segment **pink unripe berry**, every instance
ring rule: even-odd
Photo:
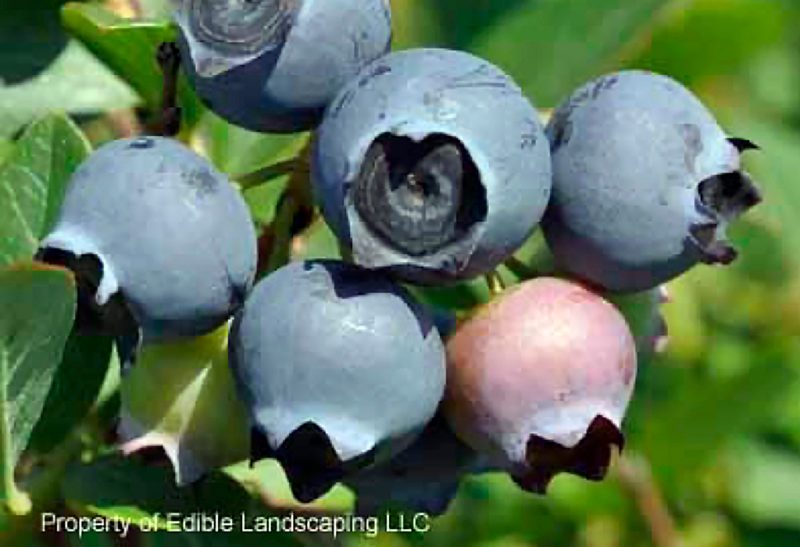
[[[622,447],[621,423],[634,386],[637,360],[634,339],[624,318],[614,306],[578,283],[552,278],[539,278],[524,283],[500,296],[462,325],[448,343],[448,381],[444,407],[447,418],[458,435],[475,449],[488,455],[508,471],[520,486],[529,491],[544,492],[551,479],[559,472],[568,472],[593,480],[602,480],[608,468],[612,446]]]

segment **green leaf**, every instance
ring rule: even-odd
[[[575,525],[559,507],[557,503],[544,496],[537,496],[524,493],[503,473],[493,473],[469,477],[462,482],[460,493],[446,515],[437,520],[429,536],[440,534],[440,545],[457,545],[505,547],[533,545],[527,541],[535,541],[535,545],[580,545],[570,532]],[[509,531],[524,530],[529,540],[520,540],[518,536],[510,536]],[[430,540],[427,536],[423,544],[427,545]],[[477,520],[474,515],[482,515]]]
[[[589,482],[573,475],[561,474],[555,478],[548,489],[547,495],[552,504],[570,513],[577,519],[584,520],[599,514],[620,514],[631,510],[631,501],[627,499],[618,482],[611,478],[599,483]]]
[[[645,453],[661,483],[670,488],[675,488],[696,477],[695,472],[727,442],[739,435],[747,434],[769,422],[776,406],[781,402],[783,390],[790,386],[793,375],[783,364],[784,357],[781,351],[776,350],[752,359],[759,364],[734,377],[715,382],[692,380],[693,389],[676,384],[668,398],[637,417],[641,430],[632,432],[631,444],[640,448]]]
[[[786,9],[777,2],[763,2],[759,0],[694,0],[690,9],[679,10],[654,32],[648,49],[630,62],[630,66],[670,75],[687,85],[692,86],[706,78],[737,73],[752,60],[758,58],[767,48],[781,41],[789,20],[786,16]],[[726,47],[708,48],[708,43],[724,43]],[[746,34],[739,31],[744,27],[748,28]]]
[[[14,143],[9,139],[4,138],[0,136],[0,165],[1,167],[9,155],[13,152],[14,148]]]
[[[667,334],[661,331],[664,322],[660,308],[665,295],[659,287],[645,292],[625,295],[605,294],[605,298],[614,304],[623,315],[634,337],[638,351],[644,355],[657,351],[666,340],[661,338]]]
[[[288,184],[289,176],[281,176],[263,184],[250,187],[242,193],[250,209],[252,216],[259,224],[264,225],[272,223],[276,216],[278,204]],[[295,158],[300,154],[308,139],[306,135],[296,136],[277,152],[272,152],[269,158],[264,157],[263,161],[256,164],[254,168],[259,169],[265,166]]]
[[[72,2],[65,5],[61,10],[62,21],[65,27],[116,74],[131,85],[150,109],[160,108],[162,89],[162,75],[156,59],[157,48],[163,42],[175,40],[175,30],[169,21],[133,20],[122,18],[99,5]],[[185,121],[191,126],[200,118],[203,109],[185,79],[181,78],[178,91]]]
[[[318,217],[294,242],[292,252],[292,260],[331,259],[341,260],[341,255],[339,242],[335,235],[322,217]]]
[[[790,260],[794,268],[800,268],[800,217],[796,214],[800,207],[800,187],[796,182],[796,174],[800,168],[800,157],[796,152],[800,144],[800,137],[797,132],[768,117],[737,116],[731,125],[733,134],[745,136],[762,146],[763,152],[748,155],[748,165],[765,193],[765,201],[752,211],[748,213],[748,217],[759,224],[779,240],[783,242],[786,258]]]
[[[269,499],[273,506],[291,509],[312,510],[340,513],[350,512],[354,506],[355,497],[352,491],[342,484],[338,484],[330,491],[320,498],[310,503],[302,504],[296,501],[292,494],[289,482],[281,466],[275,459],[264,459],[252,465],[248,462],[243,462],[227,467],[224,471],[247,489]]]
[[[184,544],[195,545],[264,545],[263,534],[241,532],[238,527],[243,515],[252,524],[252,518],[269,515],[260,501],[255,499],[237,482],[223,473],[214,473],[190,487],[180,488],[176,486],[171,471],[161,467],[146,467],[130,459],[107,457],[88,464],[76,465],[69,469],[63,482],[62,493],[71,509],[78,512],[98,515],[108,518],[130,519],[139,526],[155,525],[155,529],[172,532],[159,537],[173,537],[166,545]],[[237,527],[232,533],[187,534],[180,531],[173,525],[170,529],[167,519],[168,513],[178,513],[182,517],[205,514],[232,517]],[[268,536],[270,545],[285,546],[299,546],[299,541],[289,534],[272,533]],[[154,545],[162,545],[161,541],[155,541]],[[154,541],[148,532],[148,541]]]
[[[412,18],[410,22],[416,26],[421,19],[434,19],[438,24],[438,29],[440,36],[431,36],[437,41],[444,41],[448,47],[456,49],[469,49],[475,37],[486,29],[498,26],[508,14],[524,5],[528,0],[494,0],[490,2],[476,2],[467,10],[463,9],[463,0],[438,0],[434,2],[412,2],[413,9],[406,15],[402,9],[398,17],[401,22],[405,22],[406,17]],[[428,9],[434,12],[428,15],[418,5],[429,5]],[[457,19],[457,24],[453,24],[454,14]],[[420,32],[415,28],[414,33],[419,36]],[[428,38],[424,33],[421,37]]]
[[[168,468],[143,466],[133,459],[110,455],[90,463],[74,465],[68,470],[62,485],[62,494],[71,507],[80,512],[87,512],[109,518],[131,519],[136,524],[145,519],[151,519],[157,514],[163,515],[169,511],[188,512],[192,510],[207,510],[213,507],[231,513],[247,509],[250,502],[249,496],[239,485],[224,475],[217,473],[195,486],[182,488],[175,485],[174,477]],[[167,523],[162,520],[155,527],[167,530]],[[204,491],[208,500],[202,497]]]
[[[412,293],[427,305],[436,308],[444,308],[459,312],[465,312],[490,301],[490,296],[486,281],[482,276],[475,279],[447,286],[427,287],[409,287]]]
[[[201,119],[193,136],[193,145],[209,158],[216,167],[232,176],[254,171],[268,165],[294,157],[308,140],[308,136],[304,134],[276,135],[252,132],[233,125],[225,121],[209,110]]]
[[[727,503],[736,513],[754,525],[787,527],[800,530],[800,462],[800,454],[771,447],[765,444],[754,441],[741,441],[734,444],[728,452],[726,457],[729,489]]]
[[[62,487],[62,494],[72,508],[83,513],[91,513],[108,518],[130,519],[136,524],[145,519],[151,519],[157,514],[163,515],[170,511],[185,511],[192,508],[199,510],[209,509],[211,504],[206,504],[200,495],[203,491],[216,493],[210,501],[218,508],[233,512],[246,509],[249,503],[249,496],[234,482],[223,475],[217,473],[195,487],[183,488],[177,487],[169,469],[161,467],[146,467],[131,459],[126,459],[119,456],[108,456],[88,464],[73,465],[67,472]],[[167,529],[167,522],[156,522],[156,528]]]
[[[485,32],[477,37],[470,47],[471,51],[492,61],[511,73],[520,85],[536,102],[538,106],[553,106],[579,85],[615,64],[623,55],[625,48],[646,32],[649,26],[670,0],[602,0],[572,0],[568,2],[560,0],[525,1],[509,11]]]
[[[753,102],[764,109],[781,114],[800,111],[800,96],[793,91],[800,87],[800,53],[793,49],[776,47],[767,52],[763,52],[752,64],[744,75],[748,87],[751,91]]]
[[[58,12],[62,0],[38,0],[34,2],[27,0],[4,0],[0,20],[0,79],[8,84],[18,83],[34,76],[47,67],[60,53],[66,45],[67,37],[59,25]]]
[[[750,217],[745,217],[730,227],[728,234],[740,252],[740,256],[729,271],[743,281],[761,282],[765,288],[784,286],[791,281],[792,273],[792,260],[782,239],[777,232],[768,225],[750,220]]]
[[[800,337],[795,337],[788,350],[789,356],[787,363],[795,372],[794,377],[785,390],[785,397],[775,410],[774,421],[774,429],[787,439],[796,451],[800,453],[800,404],[797,403],[800,399]]]
[[[12,513],[27,512],[29,501],[14,485],[14,467],[27,443],[42,410],[74,319],[76,304],[74,281],[71,275],[64,270],[28,264],[0,270],[0,385],[0,461],[2,476],[0,484],[0,498],[5,500]]]
[[[107,374],[111,360],[112,348],[112,340],[108,337],[73,334],[68,340],[64,353],[45,403],[41,418],[37,424],[31,437],[30,448],[40,453],[45,453],[53,449],[65,439],[88,414],[96,400]]]
[[[404,49],[412,47],[420,47],[432,44],[441,44],[454,45],[445,41],[446,27],[452,26],[454,11],[447,12],[443,2],[438,1],[434,2],[425,0],[392,0],[392,28],[393,32],[392,43],[393,49]],[[458,9],[455,13],[461,14],[472,10],[475,7],[471,5],[469,10]],[[444,16],[449,25],[441,21]],[[493,4],[501,0],[491,0]]]
[[[766,528],[758,526],[748,527],[742,525],[739,540],[735,545],[744,545],[748,547],[784,547],[794,545],[800,545],[800,531],[781,528]]]
[[[14,136],[20,129],[33,120],[53,111],[63,111],[75,114],[94,114],[114,109],[128,108],[135,105],[138,100],[133,90],[104,66],[77,41],[72,40],[46,71],[31,79],[18,84],[5,86],[0,81],[0,137],[9,138]]]
[[[660,308],[668,327],[669,341],[667,350],[672,358],[681,363],[686,364],[695,362],[703,355],[709,344],[709,327],[704,320],[702,313],[702,301],[701,294],[694,279],[697,269],[683,276],[671,281],[668,286],[671,299],[669,303]]]
[[[275,219],[279,202],[287,186],[288,177],[284,176],[273,180],[268,183],[254,187],[243,192],[243,196],[249,208],[253,219],[259,224],[263,226],[270,224]]]
[[[0,168],[0,231],[3,235],[0,245],[0,266],[31,257],[37,248],[40,239],[53,223],[62,200],[69,177],[90,152],[90,146],[78,128],[66,116],[52,115],[31,125],[18,142],[15,151]]]

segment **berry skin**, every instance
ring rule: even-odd
[[[45,261],[64,265],[75,271],[79,289],[79,327],[120,336],[132,335],[144,343],[166,341],[209,333],[224,323],[242,303],[253,282],[256,265],[256,236],[246,204],[228,180],[205,160],[176,141],[157,137],[116,140],[99,148],[80,166],[71,179],[55,227],[42,241],[38,256]]]
[[[487,273],[515,251],[535,229],[549,198],[551,179],[549,149],[535,109],[509,77],[486,61],[466,53],[439,49],[420,49],[393,53],[371,64],[343,88],[328,110],[318,132],[312,156],[312,180],[325,218],[340,240],[353,252],[354,260],[363,267],[387,270],[399,278],[422,284],[453,282]]]
[[[348,477],[343,481],[357,494],[356,513],[363,515],[376,515],[389,504],[396,503],[408,509],[437,516],[443,514],[456,495],[461,479],[468,474],[488,471],[481,456],[458,439],[441,416],[437,414],[424,431],[410,446],[388,461],[372,467]]]
[[[317,124],[325,108],[339,89],[365,65],[387,52],[391,41],[391,17],[388,0],[259,0],[248,2],[233,0],[175,0],[175,18],[181,30],[179,44],[187,74],[198,94],[214,112],[234,124],[254,131],[273,132],[291,132],[309,129]]]
[[[460,327],[448,343],[448,383],[443,409],[448,421],[463,441],[489,458],[491,462],[507,470],[519,485],[529,491],[544,492],[551,479],[560,472],[573,473],[592,480],[602,480],[609,464],[612,445],[622,446],[621,422],[633,390],[636,373],[635,343],[625,320],[615,307],[579,284],[554,278],[539,278],[524,283],[497,298]]]
[[[296,498],[306,503],[322,495],[345,475],[388,458],[409,444],[433,416],[444,392],[445,360],[443,344],[430,316],[403,289],[383,276],[342,262],[328,261],[293,262],[259,282],[235,321],[230,340],[230,360],[240,395],[248,410],[253,433],[252,458],[275,457],[283,465]]]
[[[615,292],[634,292],[652,288],[684,272],[697,263],[728,264],[737,254],[724,237],[727,224],[761,200],[760,193],[747,174],[740,170],[740,153],[755,146],[746,140],[728,138],[706,108],[686,88],[666,77],[636,70],[603,76],[579,89],[556,110],[547,128],[553,162],[553,195],[542,225],[548,242],[560,266],[580,278]]]

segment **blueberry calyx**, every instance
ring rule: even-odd
[[[46,247],[37,252],[36,259],[45,263],[66,268],[72,272],[75,277],[77,289],[77,309],[75,323],[76,332],[83,334],[94,334],[114,336],[130,336],[138,333],[138,325],[120,290],[115,291],[106,301],[99,301],[98,294],[104,274],[104,266],[102,260],[96,255],[91,253],[79,254],[57,248]]]
[[[343,462],[337,453],[327,433],[316,423],[309,421],[296,428],[281,444],[276,451],[272,449],[266,436],[257,428],[251,428],[251,463],[264,458],[276,458],[286,473],[294,497],[302,503],[309,503],[327,493],[335,484],[339,482],[354,468],[360,468],[375,456],[372,450],[348,462]]]
[[[189,11],[192,31],[200,41],[223,52],[237,55],[254,54],[279,47],[283,42],[291,26],[293,13],[300,1],[278,0],[191,0]]]
[[[690,226],[690,232],[693,243],[699,248],[701,261],[707,264],[729,265],[738,257],[738,253],[725,238],[724,232],[728,223],[763,200],[762,194],[749,175],[740,171],[733,171],[719,174],[702,181],[698,187],[697,208],[705,219]]]
[[[749,140],[744,138],[740,138],[732,137],[727,140],[741,153],[750,150],[761,150],[760,146],[753,142]]]
[[[513,477],[514,481],[524,490],[544,495],[550,482],[560,472],[570,473],[592,481],[603,480],[609,468],[613,445],[620,451],[624,448],[624,437],[617,425],[603,415],[597,415],[591,423],[582,439],[573,447],[566,447],[556,442],[537,435],[531,435],[528,440],[526,450],[526,458],[529,469],[524,475]]]
[[[467,150],[457,139],[441,134],[433,134],[418,142],[406,137],[384,134],[376,139],[368,149],[358,177],[353,186],[353,199],[356,210],[366,224],[376,235],[410,256],[421,256],[434,253],[465,236],[475,224],[485,219],[487,211],[485,188],[481,185],[480,175]]]

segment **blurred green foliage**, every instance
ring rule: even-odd
[[[604,483],[596,484],[569,477],[558,477],[546,498],[520,493],[507,478],[490,475],[466,480],[450,511],[426,534],[383,534],[374,540],[352,535],[344,540],[349,546],[457,545],[481,547],[563,546],[610,547],[678,544],[689,547],[778,546],[800,545],[800,12],[797,0],[394,0],[396,47],[439,46],[462,48],[484,56],[509,71],[539,108],[550,108],[583,81],[607,71],[635,67],[669,74],[692,88],[718,116],[731,134],[756,141],[764,151],[748,154],[747,165],[765,190],[766,201],[731,230],[742,259],[726,270],[701,266],[669,285],[672,301],[662,307],[672,336],[666,353],[642,356],[637,389],[626,425],[626,458]],[[0,9],[0,165],[15,157],[12,139],[27,123],[53,109],[73,113],[96,143],[120,133],[120,119],[106,114],[136,107],[146,117],[158,95],[151,37],[161,35],[166,11],[164,0],[108,2],[116,8],[138,9],[151,23],[114,30],[120,22],[97,9],[67,8],[63,19],[72,39],[56,24],[60,2],[48,0],[6,0]],[[239,173],[294,154],[302,143],[295,138],[258,136],[231,127],[193,103],[189,111],[194,132],[182,136],[228,173]],[[121,494],[112,487],[123,464],[101,460],[68,476],[63,495],[90,505]],[[433,302],[467,308],[486,298],[484,285],[478,284],[427,294]],[[281,185],[247,192],[257,220],[266,225],[275,215]],[[332,236],[318,220],[312,226],[301,254],[326,257],[337,252]],[[0,511],[0,544],[38,545],[48,539],[19,535],[21,528]],[[141,481],[121,487],[142,496],[152,496],[145,479],[159,485],[159,472],[147,471]],[[218,540],[152,536],[146,544],[194,545]],[[246,507],[252,503],[232,480],[219,476],[227,496]],[[35,431],[33,448],[52,446],[42,435],[54,427],[67,428],[52,417]],[[207,489],[156,502],[194,505]],[[91,535],[71,545],[108,545],[107,538]],[[77,396],[69,412],[88,412],[89,401]],[[70,346],[69,357],[94,350]],[[133,48],[121,56],[113,41]],[[100,390],[100,374],[91,381]]]

